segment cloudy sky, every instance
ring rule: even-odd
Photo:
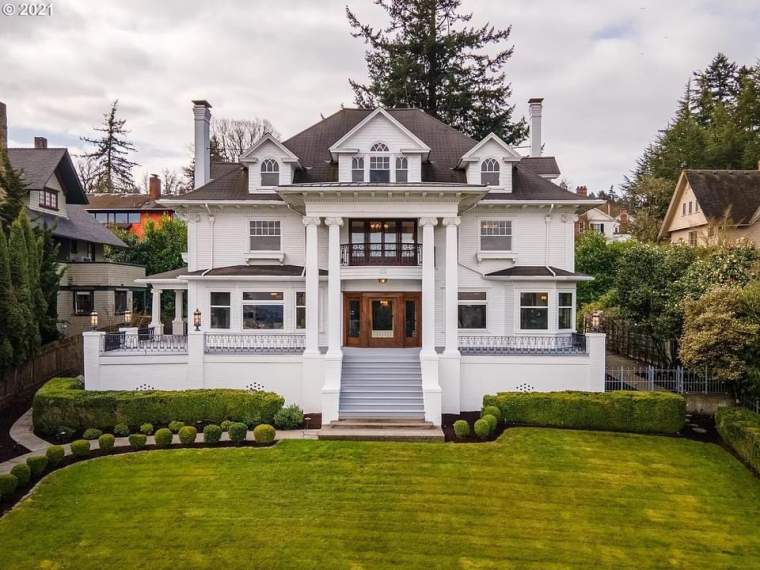
[[[89,135],[112,100],[118,98],[137,150],[135,179],[164,168],[178,169],[189,161],[192,138],[191,99],[208,98],[216,116],[234,118],[267,117],[285,139],[354,100],[347,79],[365,77],[362,42],[351,37],[345,15],[346,2],[366,22],[382,24],[385,13],[368,0],[144,1],[52,0],[53,16],[0,16],[0,99],[8,105],[10,146],[30,146],[35,135],[48,137],[50,146],[68,146],[74,153],[83,150],[79,137]],[[474,12],[474,23],[488,22],[501,27],[511,24],[515,54],[507,67],[518,116],[526,114],[528,97],[545,97],[543,133],[547,154],[556,154],[567,183],[597,190],[620,184],[644,146],[668,120],[692,70],[703,68],[719,50],[742,64],[753,64],[760,54],[760,2],[754,1],[546,1],[464,0],[464,8]]]

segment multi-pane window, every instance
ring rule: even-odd
[[[230,329],[230,317],[231,313],[230,300],[230,292],[210,292],[210,325],[212,329]]]
[[[279,166],[278,162],[272,159],[266,159],[261,164],[261,186],[275,186],[279,184]]]
[[[390,182],[390,157],[386,156],[372,156],[370,159],[370,182]]]
[[[122,314],[126,312],[127,308],[127,299],[128,299],[126,290],[114,290],[115,314]]]
[[[395,166],[396,182],[400,182],[404,183],[408,181],[408,159],[405,157],[397,157]]]
[[[370,150],[372,152],[389,152],[389,148],[385,144],[381,142],[378,142],[373,144]]]
[[[364,157],[352,157],[352,182],[364,182]]]
[[[590,227],[592,231],[594,231],[603,235],[605,232],[605,227],[604,223],[599,223],[593,222],[595,223],[590,223]]]
[[[283,329],[284,323],[284,315],[283,292],[244,292],[242,309],[243,313],[243,329]]]
[[[487,221],[483,220],[480,225],[480,249],[484,251],[511,251],[512,247],[512,230],[511,221],[505,220],[493,220]]]
[[[89,315],[94,309],[94,291],[73,291],[74,313],[77,315]]]
[[[689,232],[688,233],[688,242],[690,246],[696,246],[698,242],[698,238],[697,233],[696,231],[691,231]]]
[[[488,186],[499,186],[499,173],[500,169],[499,164],[495,159],[490,158],[483,161],[481,165],[481,184]]]
[[[305,292],[296,292],[295,302],[296,318],[296,329],[306,329],[306,307]]]
[[[250,251],[281,251],[281,230],[280,221],[276,220],[252,220],[250,223]]]
[[[520,329],[525,330],[547,330],[548,328],[549,296],[547,292],[526,292],[520,294]]]
[[[486,329],[487,325],[487,295],[485,291],[473,292],[460,291],[458,294],[458,329]]]
[[[558,329],[562,330],[573,329],[573,292],[558,292]]]
[[[141,222],[141,216],[140,212],[95,212],[94,215],[96,220],[101,223],[109,225],[124,224],[133,224]]]
[[[48,209],[58,209],[58,192],[50,190],[43,190],[39,192],[39,206]]]

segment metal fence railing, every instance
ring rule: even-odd
[[[731,385],[714,378],[708,371],[698,372],[687,370],[682,367],[668,368],[659,368],[651,366],[633,368],[619,367],[607,367],[605,377],[605,391],[624,390],[653,391],[668,391],[682,394],[687,393],[722,394],[731,392]]]

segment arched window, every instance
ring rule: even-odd
[[[487,186],[499,186],[499,173],[500,169],[499,164],[495,159],[490,158],[485,160],[481,163],[481,183]]]
[[[279,184],[279,166],[278,162],[272,159],[266,159],[261,164],[261,186],[275,186]]]
[[[352,157],[352,182],[364,182],[364,157]]]
[[[389,152],[389,148],[385,144],[381,142],[378,142],[373,144],[370,150],[370,152]]]
[[[408,159],[405,157],[397,157],[395,166],[396,174],[396,182],[400,182],[403,183],[408,181]]]

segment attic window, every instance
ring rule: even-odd
[[[378,143],[373,144],[370,150],[370,152],[389,152],[389,148],[385,144],[381,142],[376,142]]]
[[[498,163],[495,159],[489,158],[482,162],[481,167],[481,184],[488,186],[499,186],[499,174],[500,168]]]
[[[352,182],[364,182],[364,157],[352,157]]]
[[[272,159],[266,159],[261,164],[261,186],[275,186],[279,184],[279,167],[278,162]]]

